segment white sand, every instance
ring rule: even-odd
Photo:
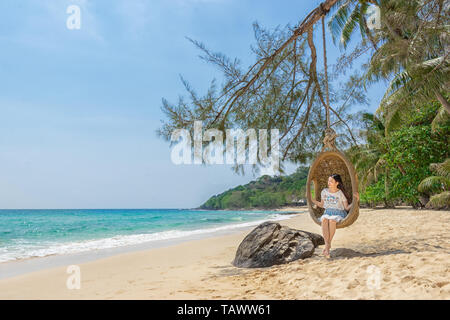
[[[69,290],[66,285],[67,278],[66,267],[59,267],[0,280],[0,299],[7,299],[450,299],[450,211],[413,210],[409,209],[379,210],[362,209],[359,218],[351,227],[336,230],[329,261],[320,255],[322,247],[316,248],[316,252],[311,258],[269,268],[247,269],[237,268],[231,265],[238,245],[253,228],[236,234],[187,242],[168,247],[123,254],[81,264],[81,289]],[[307,213],[281,222],[282,225],[317,233],[321,233],[321,228],[312,221]],[[299,208],[289,208],[284,210],[292,211]]]

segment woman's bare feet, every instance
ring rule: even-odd
[[[325,243],[325,246],[322,252],[322,255],[326,256],[329,255],[329,247],[328,243]]]
[[[330,252],[331,246],[327,244],[326,244],[324,249],[323,252],[323,253],[326,258],[330,258]]]

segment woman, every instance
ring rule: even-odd
[[[328,258],[330,257],[331,242],[335,233],[336,227],[336,223],[344,219],[351,207],[348,203],[347,199],[344,193],[345,192],[342,180],[339,174],[332,174],[328,179],[328,188],[323,189],[321,193],[321,202],[313,199],[313,203],[320,207],[325,208],[325,211],[321,218],[323,235],[325,242],[325,247],[322,253]],[[354,194],[357,202],[359,199],[359,195],[356,191]]]

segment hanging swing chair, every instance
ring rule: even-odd
[[[311,184],[313,184],[315,200],[320,201],[320,191],[328,187],[328,178],[333,174],[338,174],[341,176],[344,186],[348,203],[352,205],[346,217],[336,224],[336,228],[342,228],[347,227],[354,223],[358,217],[359,213],[359,208],[358,201],[354,198],[353,193],[358,191],[358,180],[353,165],[342,152],[335,147],[334,142],[336,135],[333,129],[329,128],[325,130],[324,146],[312,164],[309,170],[306,189],[308,206],[309,212],[313,220],[319,225],[321,225],[320,218],[324,212],[324,209],[314,205],[312,201],[311,188]]]
[[[310,215],[315,223],[321,225],[320,218],[324,212],[324,209],[312,204],[311,185],[313,183],[315,200],[320,201],[320,196],[321,190],[328,187],[328,178],[333,174],[340,174],[346,193],[346,197],[351,208],[345,218],[336,224],[336,228],[342,228],[347,227],[354,223],[359,215],[359,204],[353,194],[358,191],[358,179],[354,168],[352,164],[343,153],[336,148],[335,144],[335,140],[337,136],[334,130],[330,128],[329,109],[329,98],[326,55],[324,18],[322,16],[323,41],[325,72],[325,81],[327,97],[326,113],[327,121],[327,128],[325,132],[322,149],[313,162],[309,170],[306,189],[307,202]]]

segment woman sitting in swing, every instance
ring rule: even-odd
[[[336,227],[336,223],[342,220],[347,216],[347,212],[351,209],[353,203],[349,205],[346,197],[344,193],[344,187],[340,174],[332,174],[328,179],[328,188],[323,189],[321,193],[321,201],[319,201],[312,199],[313,203],[320,207],[324,208],[325,210],[324,214],[320,218],[322,226],[323,235],[325,242],[325,247],[322,253],[328,258],[330,257],[331,242],[335,233]],[[359,195],[356,191],[354,195],[357,202],[359,199]]]

